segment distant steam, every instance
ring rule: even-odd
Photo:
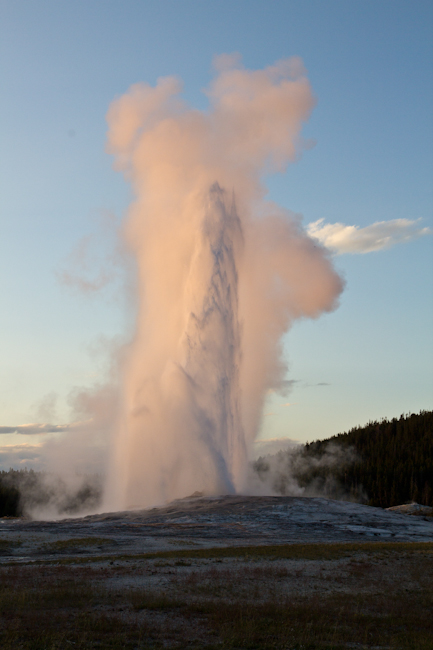
[[[273,494],[287,496],[322,497],[340,500],[359,502],[367,502],[368,498],[362,485],[348,487],[344,485],[345,472],[356,462],[360,460],[355,447],[344,447],[333,442],[326,442],[325,444],[315,443],[304,445],[292,445],[287,449],[260,457],[250,464],[249,484],[251,492],[258,495],[265,494]]]
[[[123,233],[125,241],[137,262],[137,318],[134,338],[124,353],[121,368],[121,391],[105,506],[113,509],[152,505],[199,491],[208,494],[240,492],[248,488],[247,453],[258,432],[266,391],[283,389],[286,369],[282,356],[281,339],[296,318],[315,317],[334,308],[343,286],[324,249],[307,236],[294,215],[265,200],[264,175],[284,170],[302,151],[301,128],[315,103],[300,60],[284,60],[264,70],[250,71],[241,67],[238,57],[224,55],[215,61],[216,75],[207,92],[211,104],[208,111],[193,110],[180,99],[181,83],[173,77],[160,79],[155,87],[138,83],[110,105],[108,146],[117,167],[132,184],[136,197],[128,211]]]

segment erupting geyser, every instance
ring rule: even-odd
[[[189,108],[180,98],[180,82],[174,78],[162,78],[154,88],[144,84],[134,85],[127,94],[114,101],[109,111],[109,151],[115,155],[116,165],[133,185],[136,198],[129,210],[124,229],[125,242],[136,257],[138,302],[136,332],[123,361],[121,405],[107,491],[107,505],[113,509],[152,505],[199,491],[210,495],[246,491],[247,451],[258,432],[265,395],[269,389],[282,388],[286,369],[281,354],[281,338],[296,317],[314,317],[335,307],[342,285],[324,249],[312,243],[295,216],[264,199],[263,175],[283,170],[302,148],[300,129],[315,102],[299,59],[289,59],[259,72],[242,69],[238,57],[224,55],[216,59],[217,76],[207,92],[211,107],[205,112]]]

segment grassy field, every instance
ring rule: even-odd
[[[62,557],[63,550],[77,548],[77,541],[87,545],[86,539],[61,544],[59,557],[49,562],[4,564],[0,568],[0,649],[55,650],[69,648],[207,648],[293,649],[396,648],[422,650],[433,650],[433,543],[314,544],[214,549],[193,549],[127,556]]]

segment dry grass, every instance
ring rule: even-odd
[[[21,541],[17,540],[13,540],[3,539],[0,538],[0,549],[9,548],[13,546],[19,546],[21,545]]]
[[[10,540],[0,539],[0,556],[7,556],[12,554],[13,549],[20,546],[21,542],[17,540]]]
[[[304,559],[308,560],[333,559],[350,556],[359,551],[375,555],[387,552],[400,552],[408,550],[412,553],[418,551],[424,553],[433,553],[433,542],[364,542],[360,543],[330,543],[292,544],[257,546],[237,546],[233,547],[174,550],[143,554],[138,557],[147,558],[194,558],[198,559],[240,557],[247,558]]]
[[[108,538],[92,537],[87,537],[85,538],[72,538],[64,540],[58,540],[49,544],[45,545],[45,549],[47,549],[51,552],[74,552],[74,550],[97,547],[102,549],[107,546],[111,546],[115,545],[114,540]]]
[[[306,650],[328,650],[340,648],[385,648],[419,650],[433,650],[433,544],[391,544],[369,543],[273,547],[180,550],[123,560],[117,558],[115,567],[106,560],[89,564],[46,564],[12,565],[0,568],[0,647],[6,649],[53,650],[69,648],[206,648]]]
[[[402,552],[406,549],[410,549],[412,553],[417,551],[423,554],[433,554],[433,542],[360,542],[358,543],[326,543],[292,544],[257,546],[239,546],[215,548],[185,549],[176,549],[165,551],[130,554],[102,555],[90,555],[81,558],[75,557],[68,557],[52,560],[40,560],[39,563],[48,564],[61,562],[65,564],[92,563],[109,560],[118,561],[134,559],[149,560],[157,559],[164,560],[175,559],[179,561],[195,559],[210,559],[241,558],[245,560],[266,559],[272,560],[287,559],[312,560],[330,560],[345,557],[349,557],[361,550],[365,553],[375,555],[391,552]],[[73,552],[74,540],[70,539],[61,542],[66,550],[66,545],[70,545],[69,551]]]

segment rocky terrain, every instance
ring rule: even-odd
[[[60,542],[70,541],[61,551],[75,554],[73,540],[87,538],[89,542],[88,548],[81,544],[78,553],[92,555],[117,552],[124,554],[163,551],[180,544],[185,548],[283,544],[292,543],[383,541],[433,541],[433,517],[410,517],[399,512],[352,503],[318,498],[221,496],[217,497],[194,497],[178,500],[160,508],[91,515],[87,517],[54,521],[31,521],[23,519],[0,519],[0,536],[3,545],[2,560],[26,561],[32,558],[50,558],[61,548]]]

